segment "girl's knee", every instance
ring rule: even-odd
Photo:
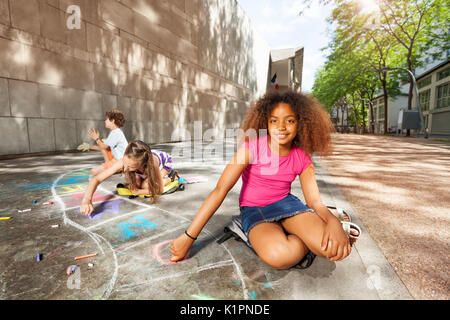
[[[277,243],[272,245],[265,250],[261,253],[260,258],[267,264],[273,268],[278,269],[287,269],[291,267],[297,263],[305,255],[307,251],[299,238],[295,236],[297,239],[290,238],[283,243]]]

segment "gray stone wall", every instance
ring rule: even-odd
[[[98,128],[104,138],[108,133],[104,126],[104,115],[107,110],[117,108],[123,111],[127,120],[124,130],[128,140],[140,139],[150,143],[165,142],[193,137],[194,121],[202,121],[203,130],[215,127],[219,131],[238,127],[251,101],[265,90],[269,58],[269,47],[253,29],[249,19],[234,0],[0,0],[0,133],[3,138],[0,142],[0,155],[54,151],[74,149],[79,143],[92,141],[86,131],[92,127]],[[73,12],[65,12],[70,5],[77,5],[81,11],[80,29],[69,29],[66,22],[74,17]],[[184,130],[189,132],[179,137],[172,133]]]

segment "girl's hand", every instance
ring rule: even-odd
[[[322,249],[327,252],[327,257],[332,261],[338,261],[343,259],[350,254],[351,250],[350,242],[342,227],[341,222],[336,218],[330,218],[325,228],[324,234],[322,240]]]
[[[128,186],[130,187],[130,191],[134,193],[136,195],[146,195],[150,192],[149,191],[144,189],[139,189],[134,187]]]
[[[93,211],[93,206],[91,202],[89,201],[87,202],[82,202],[81,207],[80,205],[80,210],[82,214],[86,215],[90,215]]]
[[[184,258],[189,250],[194,240],[190,238],[184,234],[183,234],[174,240],[170,243],[170,250],[173,256],[171,257],[171,261],[175,262],[180,260]]]

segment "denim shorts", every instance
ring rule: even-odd
[[[311,212],[315,213],[314,211],[300,201],[296,196],[290,194],[283,199],[263,207],[250,207],[246,206],[240,207],[240,213],[243,231],[244,231],[247,238],[250,230],[257,225],[264,222],[275,222],[285,218],[291,217],[298,214],[306,212]]]

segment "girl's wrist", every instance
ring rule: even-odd
[[[186,229],[185,231],[185,235],[193,241],[197,240],[197,237],[192,236]]]

